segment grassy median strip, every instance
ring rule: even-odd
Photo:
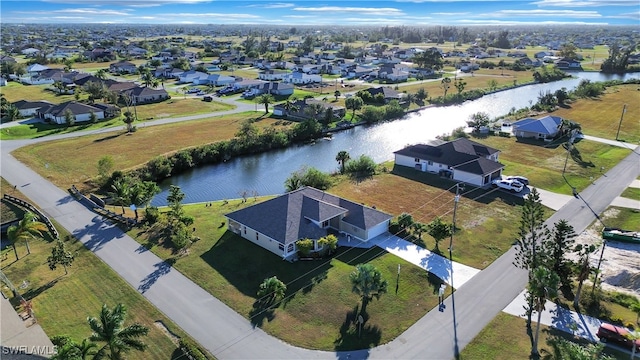
[[[53,271],[49,269],[46,259],[50,255],[54,242],[47,236],[47,240],[33,239],[29,241],[31,252],[28,256],[24,243],[18,243],[17,248],[20,259],[16,261],[12,248],[8,247],[2,251],[1,269],[16,287],[21,287],[20,291],[24,298],[32,301],[37,320],[49,337],[66,334],[78,342],[92,334],[87,322],[87,316],[98,316],[103,302],[112,307],[119,303],[125,304],[128,309],[127,323],[138,322],[150,328],[149,335],[143,339],[148,346],[144,354],[139,354],[146,359],[158,359],[177,358],[182,354],[164,329],[180,337],[187,336],[182,330],[167,318],[108,266],[75,239],[65,241],[66,246],[77,255],[66,276],[61,266]],[[21,194],[6,186],[3,178],[2,194],[7,191],[12,195],[28,200]],[[54,223],[63,240],[69,233],[60,226]],[[165,327],[158,326],[155,322],[162,322]]]

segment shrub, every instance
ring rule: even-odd
[[[153,159],[147,163],[147,168],[152,180],[159,180],[163,179],[167,177],[171,174],[172,170],[172,165],[169,159],[163,156],[158,156]]]
[[[352,160],[348,161],[345,167],[345,172],[354,176],[360,176],[358,177],[367,176],[372,176],[375,174],[376,166],[375,162],[369,157],[365,155],[361,155],[359,158]]]
[[[508,132],[505,132],[502,131],[498,132],[498,134],[500,137],[506,137],[508,138],[512,135]]]
[[[180,339],[179,343],[179,347],[188,358],[195,360],[209,360],[203,353],[195,344],[188,340]]]
[[[150,225],[154,224],[159,220],[160,216],[160,212],[158,208],[154,206],[150,206],[146,208],[145,209],[145,219]]]
[[[333,253],[337,247],[338,242],[338,238],[334,235],[330,234],[324,237],[323,237],[318,240],[318,244],[323,247],[323,254],[327,255]]]
[[[296,242],[296,246],[301,255],[306,257],[310,255],[311,251],[314,247],[314,245],[313,240],[309,239],[302,239],[297,241]]]

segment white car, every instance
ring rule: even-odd
[[[529,185],[529,181],[528,178],[521,176],[504,176],[503,179],[508,180],[513,180],[518,182],[526,186]]]
[[[493,187],[511,191],[514,192],[520,192],[523,190],[524,186],[523,184],[517,181],[513,180],[499,179],[495,179],[492,183]]]

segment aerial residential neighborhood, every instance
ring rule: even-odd
[[[4,1],[0,10],[0,210],[2,227],[0,246],[0,358],[111,359],[632,359],[640,356],[640,109],[640,29],[636,3],[586,1],[492,2],[428,1],[293,3],[170,0],[143,1]]]

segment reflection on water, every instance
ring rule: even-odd
[[[425,142],[461,126],[465,126],[470,115],[479,112],[487,112],[492,118],[506,114],[513,108],[517,109],[529,106],[536,102],[540,93],[548,91],[554,92],[562,87],[570,90],[576,87],[582,79],[597,81],[638,77],[638,73],[621,75],[604,74],[589,72],[574,73],[578,78],[565,80],[552,83],[527,86],[500,92],[456,106],[432,107],[410,114],[399,120],[375,125],[358,127],[334,134],[332,140],[321,139],[312,145],[301,145],[266,153],[236,158],[221,164],[202,167],[168,179],[160,184],[164,191],[153,199],[152,204],[157,206],[165,205],[169,184],[179,185],[185,194],[185,203],[193,203],[240,197],[242,192],[246,191],[250,194],[266,195],[284,193],[284,181],[293,172],[305,166],[314,167],[325,172],[337,171],[338,167],[335,157],[339,151],[346,150],[353,159],[364,154],[379,162],[393,159],[393,152],[398,150],[409,144]]]

